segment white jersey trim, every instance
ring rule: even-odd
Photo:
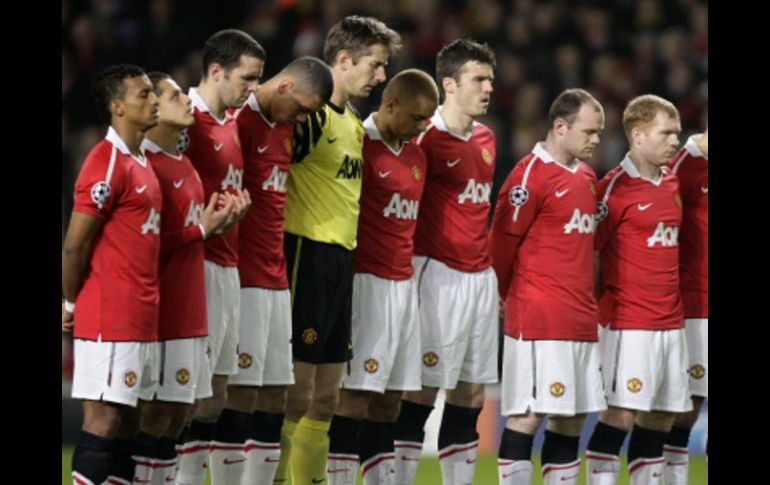
[[[275,128],[276,123],[269,120],[265,117],[264,113],[262,113],[255,94],[252,92],[243,107],[238,109],[235,116],[237,117],[243,109],[247,106],[251,108],[255,112],[259,114],[264,121],[271,129]]]
[[[693,156],[698,157],[704,158],[708,161],[708,156],[702,152],[700,148],[697,143],[703,135],[700,134],[690,136],[684,146],[685,150]]]
[[[626,173],[632,178],[640,178],[649,182],[656,186],[660,186],[664,177],[666,173],[667,169],[666,167],[661,167],[661,172],[659,176],[657,181],[651,179],[646,177],[643,177],[636,166],[633,162],[630,157],[630,153],[627,153],[623,160],[622,160],[620,164],[623,168]]]
[[[209,108],[204,100],[200,95],[197,88],[191,87],[188,94],[191,100],[194,107],[200,111],[204,113],[208,113],[211,117],[213,119],[222,126],[226,125],[226,124],[231,118],[231,116],[226,110],[223,119],[219,119],[211,113]]]
[[[470,129],[467,135],[461,135],[453,132],[449,130],[444,119],[443,118],[440,113],[442,109],[443,105],[438,107],[431,119],[431,124],[436,127],[439,131],[443,131],[467,143],[471,138],[474,130],[480,123],[472,121]]]
[[[401,154],[406,143],[408,143],[408,140],[403,140],[398,150],[394,150],[389,144],[385,142],[380,133],[373,118],[376,112],[372,112],[364,121],[362,124],[369,138],[375,141],[380,141],[384,145],[397,157]]]
[[[154,153],[162,153],[167,156],[176,160],[181,161],[183,157],[182,152],[171,153],[167,152],[154,142],[148,138],[144,138],[142,145],[142,150],[146,152],[147,151]]]
[[[547,151],[544,146],[544,142],[537,142],[531,152],[538,158],[545,163],[554,163],[560,167],[574,174],[577,173],[578,169],[580,165],[579,160],[573,159],[575,166],[571,168],[563,164],[558,161],[549,153]]]
[[[625,173],[625,169],[623,168],[617,172],[613,177],[608,185],[607,189],[604,194],[602,200],[603,203],[606,204],[611,192],[620,176]]]
[[[522,179],[520,186],[525,189],[528,179],[530,173],[532,168],[536,161],[540,159],[536,154],[529,162]],[[521,206],[522,205],[518,205],[514,207],[513,220],[516,223]]]
[[[122,153],[137,161],[140,165],[146,168],[147,166],[147,162],[143,155],[143,151],[140,147],[140,154],[138,157],[131,153],[124,140],[120,136],[114,128],[110,125],[105,139],[113,145],[113,149],[117,149]],[[108,182],[112,171],[111,170],[109,170],[107,180]],[[115,155],[113,150],[113,158],[114,160]],[[113,160],[110,166],[112,167]]]

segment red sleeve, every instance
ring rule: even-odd
[[[622,218],[624,207],[623,203],[617,193],[617,179],[613,185],[612,180],[615,176],[616,172],[611,172],[604,177],[599,183],[597,189],[597,224],[594,242],[594,250],[601,251],[617,228]]]
[[[532,164],[536,163],[533,157],[524,159],[516,165],[501,188],[495,209],[495,213],[489,238],[490,253],[492,257],[492,263],[498,279],[498,289],[501,299],[505,297],[512,275],[514,257],[522,238],[530,228],[540,208],[542,201],[539,189],[534,177]]]
[[[75,184],[74,196],[75,200],[73,210],[79,212],[102,218],[109,214],[123,191],[123,180],[125,176],[122,164],[117,161],[119,154],[110,143],[102,142],[91,151],[84,162]]]
[[[201,227],[197,224],[195,224],[176,231],[168,232],[161,234],[161,252],[162,256],[167,257],[181,248],[193,242],[201,240],[203,235]]]

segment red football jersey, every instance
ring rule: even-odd
[[[234,191],[242,188],[243,170],[243,158],[236,120],[231,112],[227,112],[222,120],[214,118],[196,88],[190,88],[189,95],[193,104],[196,122],[187,129],[190,140],[186,153],[199,174],[203,183],[205,199],[207,202],[214,192]],[[225,233],[220,235],[211,235],[205,242],[205,259],[223,266],[238,266],[238,225],[236,224]]]
[[[159,265],[160,293],[159,340],[199,337],[207,335],[206,301],[203,263],[204,259],[204,246],[201,229],[198,224],[200,213],[205,207],[203,187],[199,177],[188,158],[182,153],[168,154],[148,138],[143,141],[143,148],[157,175],[163,196],[163,209],[161,219],[161,249]]]
[[[510,336],[527,340],[554,339],[596,341],[598,316],[593,281],[593,251],[596,205],[596,175],[589,166],[579,160],[573,168],[558,164],[539,142],[530,154],[520,160],[509,175],[500,190],[496,207],[491,238],[507,233],[519,237],[518,249],[512,259],[512,276],[506,294],[505,333]]]
[[[671,165],[673,172],[678,177],[683,206],[683,220],[679,237],[680,247],[680,282],[685,318],[708,318],[708,157],[704,155],[696,143],[700,136],[699,134],[689,138],[685,145],[673,159]]]
[[[284,208],[286,201],[286,184],[293,151],[293,125],[278,125],[267,120],[260,111],[256,98],[253,93],[236,117],[243,149],[244,163],[244,187],[248,189],[252,199],[252,205],[247,215],[239,224],[239,274],[242,287],[258,287],[272,289],[288,289],[288,283],[283,245],[284,237]]]
[[[406,141],[397,152],[383,141],[371,115],[362,123],[366,131],[363,149],[364,170],[357,238],[358,244],[353,253],[354,272],[371,273],[383,278],[398,280],[408,279],[412,274],[413,239],[420,206],[420,201],[425,183],[427,161],[422,150],[413,143]]]
[[[417,143],[424,151],[428,162],[427,175],[415,237],[415,254],[434,258],[457,270],[476,273],[491,265],[487,244],[490,200],[496,155],[495,137],[491,130],[482,124],[474,122],[471,133],[465,138],[449,132],[439,110],[436,111],[426,132],[417,137]]]
[[[114,129],[110,127],[105,139],[90,151],[76,180],[74,211],[101,218],[105,221],[93,240],[88,274],[77,297],[74,318],[74,338],[94,340],[100,337],[104,341],[155,341],[158,337],[159,282],[157,269],[160,246],[160,223],[162,207],[162,196],[156,175],[144,156],[135,157]]]
[[[679,252],[678,235],[682,220],[682,203],[677,179],[666,166],[657,182],[642,177],[630,158],[626,156],[619,166],[608,173],[599,184],[599,213],[595,247],[601,254],[601,271],[604,284],[604,292],[599,304],[601,323],[610,323],[612,329],[630,329],[663,330],[683,327],[683,311],[679,287]]]

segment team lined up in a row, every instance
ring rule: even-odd
[[[329,32],[323,53],[330,68],[316,58],[301,58],[256,89],[266,55],[255,41],[239,31],[220,31],[206,42],[203,81],[186,96],[170,78],[124,67],[107,70],[97,83],[112,118],[108,137],[89,154],[77,182],[75,212],[65,241],[63,326],[71,327],[73,302],[77,294],[74,397],[83,398],[86,417],[72,465],[75,483],[127,483],[202,483],[209,460],[214,483],[286,483],[289,455],[295,483],[354,483],[359,461],[366,483],[412,483],[424,436],[423,427],[440,387],[449,390],[438,442],[444,483],[471,483],[475,467],[478,414],[484,401],[484,384],[497,382],[497,285],[506,305],[502,412],[510,417],[500,446],[500,483],[530,483],[532,436],[544,414],[551,415],[542,458],[545,480],[576,481],[577,439],[585,412],[605,409],[605,389],[610,405],[645,410],[683,411],[688,407],[687,366],[678,289],[678,247],[681,207],[674,177],[657,171],[677,146],[678,114],[671,104],[654,97],[638,97],[626,110],[624,121],[631,153],[601,184],[581,160],[589,158],[604,124],[601,105],[584,90],[567,90],[551,105],[549,137],[515,167],[502,190],[489,240],[487,224],[495,156],[495,135],[472,118],[485,114],[493,87],[494,53],[469,39],[452,42],[438,54],[436,69],[444,104],[437,110],[437,85],[421,70],[404,70],[387,83],[379,109],[361,124],[346,102],[385,80],[384,66],[399,44],[398,35],[374,18],[346,17]],[[589,449],[589,484],[617,476],[617,455],[631,418],[614,408],[603,415]],[[658,455],[670,418],[645,421],[641,413],[632,437],[634,483],[650,483],[660,470]],[[598,195],[600,218],[596,243],[601,251],[606,292],[601,304],[601,320],[612,328],[602,341],[604,384],[600,373],[593,280],[593,248]],[[708,176],[694,140],[685,147],[696,176]],[[173,448],[194,398],[202,398],[180,448]],[[138,397],[157,400],[144,406],[139,434],[136,411],[112,403],[135,405]],[[629,351],[654,339],[663,357]],[[688,231],[699,256],[704,246],[697,223]],[[189,146],[181,152],[175,144],[186,127]],[[706,287],[696,280],[690,288],[700,299]],[[667,368],[648,370],[658,358],[670,363]]]

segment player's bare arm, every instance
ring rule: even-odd
[[[103,221],[96,217],[78,212],[73,212],[63,245],[62,264],[62,283],[64,299],[69,302],[74,302],[82,284],[88,263],[92,240],[102,225]],[[69,332],[73,329],[72,313],[66,310],[63,301],[62,318],[62,330]]]

